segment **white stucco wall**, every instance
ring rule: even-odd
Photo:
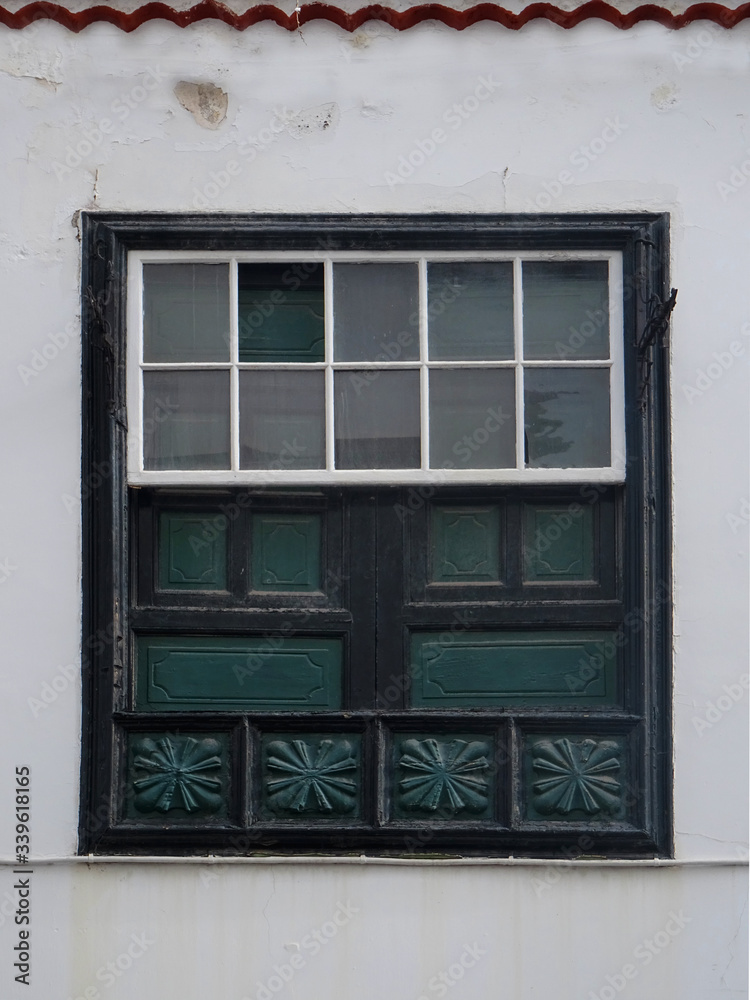
[[[77,997],[137,1000],[264,997],[262,990],[298,1000],[411,1000],[442,995],[433,980],[474,946],[486,952],[446,994],[469,1000],[537,997],[707,1000],[744,997],[747,746],[747,543],[749,518],[747,400],[750,312],[747,290],[750,141],[747,80],[750,67],[750,24],[725,32],[701,23],[677,33],[649,24],[624,32],[593,21],[567,32],[541,22],[514,33],[485,23],[460,33],[427,24],[401,34],[374,23],[352,35],[318,22],[293,35],[267,24],[242,33],[207,22],[182,31],[156,21],[128,36],[101,24],[76,35],[43,21],[21,32],[0,31],[0,94],[5,181],[0,194],[0,399],[3,485],[0,542],[0,717],[4,751],[0,779],[0,856],[13,852],[13,767],[32,767],[33,854],[64,859],[76,850],[80,732],[80,408],[79,253],[75,212],[87,210],[337,212],[669,211],[672,216],[672,282],[680,291],[672,328],[675,579],[675,837],[678,866],[666,870],[635,864],[589,870],[580,867],[239,863],[225,865],[57,862],[36,867],[33,878],[33,982],[29,988],[13,982],[12,869],[0,869],[0,996],[63,1000]],[[228,93],[228,114],[216,129],[202,128],[172,93],[178,81],[212,82]],[[356,911],[315,954],[302,942],[349,901]],[[446,136],[411,174],[404,165],[412,155],[437,127]],[[296,952],[305,960],[279,992],[268,981]],[[105,970],[130,948],[145,951],[116,977]],[[647,960],[637,950],[659,933],[669,941]],[[463,105],[484,78],[483,99]]]

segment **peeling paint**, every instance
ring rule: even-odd
[[[217,129],[226,118],[228,106],[228,95],[220,88],[210,83],[197,84],[181,80],[174,88],[174,93],[183,108],[191,112],[197,124],[204,128]]]
[[[381,103],[371,102],[366,100],[362,102],[361,109],[362,116],[366,118],[380,120],[392,117],[395,112],[393,105],[386,102]]]
[[[8,54],[0,63],[0,71],[14,77],[35,80],[54,89],[64,81],[61,73],[62,61],[62,55],[59,51],[54,53],[46,52],[30,43],[27,42],[14,46],[14,51]]]
[[[671,110],[679,105],[680,101],[678,88],[674,85],[670,83],[663,83],[652,91],[650,99],[655,109],[662,112]]]
[[[327,103],[318,106],[305,109],[289,119],[286,124],[286,130],[293,138],[298,139],[317,133],[333,132],[339,124],[340,116],[339,106],[335,103]]]

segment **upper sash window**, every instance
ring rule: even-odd
[[[572,481],[623,482],[626,467],[623,372],[622,259],[619,253],[430,254],[421,256],[279,253],[239,255],[133,252],[129,264],[129,425],[139,430],[129,454],[129,482],[155,484],[454,482],[542,483]]]

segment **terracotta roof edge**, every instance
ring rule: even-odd
[[[728,29],[750,17],[750,2],[731,8],[712,2],[698,2],[679,14],[656,4],[644,4],[626,13],[603,0],[591,0],[572,10],[563,10],[550,3],[536,1],[516,14],[494,3],[480,3],[468,9],[459,10],[437,3],[422,4],[398,11],[378,4],[369,5],[352,12],[321,2],[301,4],[290,14],[271,4],[258,4],[239,14],[216,0],[202,0],[186,10],[177,10],[161,2],[149,2],[129,13],[107,5],[98,5],[79,11],[70,11],[62,5],[41,0],[34,1],[14,12],[0,6],[0,23],[12,29],[22,29],[37,20],[51,20],[76,33],[93,23],[108,22],[128,33],[149,21],[162,19],[183,28],[205,19],[219,20],[238,30],[244,30],[262,21],[272,21],[289,32],[315,20],[326,20],[349,32],[355,31],[368,21],[375,20],[385,22],[397,30],[406,30],[425,21],[436,21],[458,31],[482,21],[494,22],[515,31],[533,20],[545,19],[565,29],[572,28],[584,21],[598,18],[624,31],[638,23],[650,21],[671,29],[679,29],[697,21],[709,21]]]

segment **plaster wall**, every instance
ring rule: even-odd
[[[81,996],[149,1000],[166,997],[268,1000],[259,990],[300,1000],[495,996],[704,1000],[744,996],[743,930],[747,768],[747,637],[748,435],[746,418],[750,323],[747,287],[750,133],[747,97],[750,26],[727,31],[701,23],[675,33],[650,24],[622,32],[592,20],[569,32],[540,22],[515,33],[486,23],[459,33],[429,23],[402,33],[372,22],[353,35],[319,22],[293,34],[267,24],[239,33],[209,21],[182,31],[155,21],[130,35],[100,24],[75,35],[47,22],[0,34],[0,96],[4,182],[0,195],[0,409],[3,485],[0,542],[0,614],[3,642],[0,707],[4,754],[0,777],[0,855],[10,859],[14,838],[13,779],[15,765],[32,768],[33,855],[63,859],[76,853],[80,751],[80,273],[77,214],[81,210],[287,212],[405,212],[670,211],[672,219],[672,283],[680,289],[672,330],[675,615],[674,740],[676,867],[459,866],[249,862],[228,865],[48,862],[34,871],[34,974],[31,988],[13,982],[12,869],[0,869],[0,996],[64,1000]],[[314,955],[300,943],[348,902],[358,911]],[[475,945],[486,953],[443,993],[429,983]],[[195,115],[174,94],[179,82],[214,84],[228,96],[198,102]],[[96,973],[132,947],[132,933],[154,939],[112,982]],[[279,992],[267,984],[296,952],[306,960]],[[660,931],[670,939],[647,963],[634,950]],[[673,913],[689,918],[676,935],[664,930]]]

